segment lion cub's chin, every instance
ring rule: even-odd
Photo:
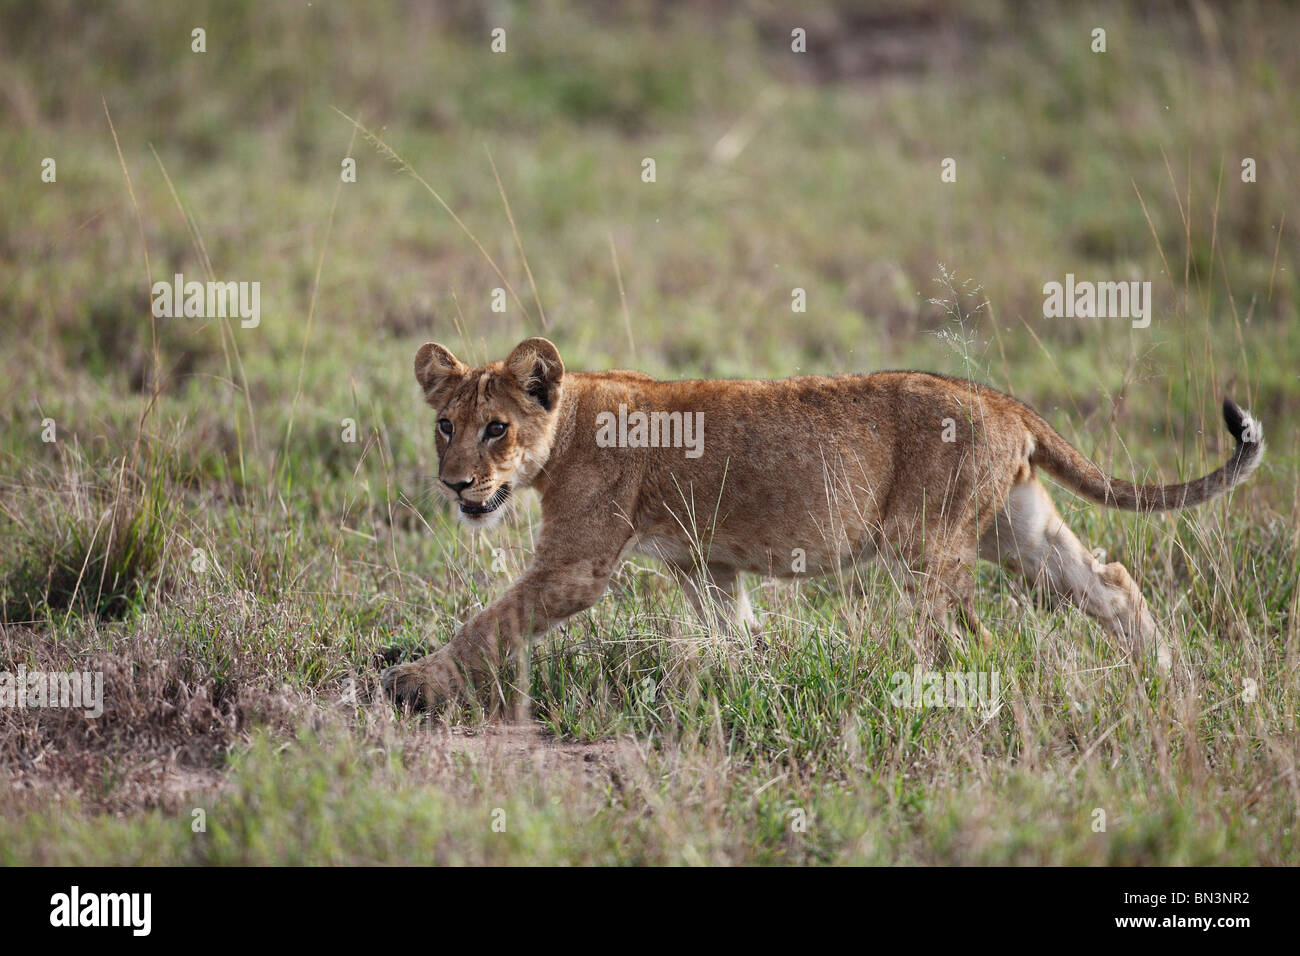
[[[485,515],[468,515],[458,510],[457,514],[461,523],[478,530],[487,530],[494,527],[501,522],[504,516],[504,508]]]
[[[511,497],[511,483],[505,482],[492,495],[480,502],[454,501],[459,519],[470,527],[485,529],[493,527],[501,521],[505,514],[507,505]]]

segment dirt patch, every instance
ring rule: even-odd
[[[429,732],[424,740],[412,748],[436,768],[448,772],[464,772],[466,761],[475,769],[491,775],[519,776],[528,775],[574,775],[619,783],[630,769],[644,765],[644,755],[636,742],[630,738],[580,742],[559,740],[535,723],[491,723],[472,730],[456,727],[439,727]]]
[[[236,672],[223,679],[212,674],[177,647],[152,623],[133,634],[118,636],[119,646],[114,651],[96,647],[95,625],[88,625],[82,648],[60,642],[43,629],[0,625],[0,671],[11,676],[78,672],[101,680],[102,714],[88,717],[87,706],[0,706],[0,770],[5,798],[21,803],[76,800],[85,809],[114,812],[144,808],[177,809],[189,796],[216,786],[228,752],[256,726],[287,734],[312,710],[309,696]]]

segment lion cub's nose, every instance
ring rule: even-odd
[[[444,485],[456,492],[458,494],[473,484],[473,479],[458,481],[448,481],[444,479],[440,479]]]

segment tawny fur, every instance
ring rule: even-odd
[[[829,572],[857,560],[880,556],[900,567],[921,616],[921,653],[955,633],[988,636],[976,619],[973,600],[976,557],[1000,562],[1103,622],[1136,657],[1153,649],[1160,669],[1167,672],[1174,656],[1128,571],[1120,563],[1100,564],[1063,522],[1036,474],[1040,468],[1074,491],[1105,505],[1147,511],[1196,505],[1246,480],[1263,453],[1259,426],[1228,400],[1223,413],[1238,446],[1228,462],[1209,476],[1181,485],[1138,486],[1106,476],[1023,402],[975,383],[912,371],[761,381],[713,380],[658,382],[638,372],[567,373],[553,343],[537,337],[522,342],[506,360],[470,370],[439,344],[428,343],[416,354],[415,375],[436,415],[440,490],[472,525],[488,526],[502,515],[501,501],[528,486],[541,493],[543,528],[532,565],[501,597],[464,625],[446,646],[421,660],[386,669],[382,686],[398,699],[429,708],[472,684],[482,686],[508,655],[554,624],[595,604],[623,559],[634,551],[662,559],[677,572],[697,610],[734,628],[755,627],[740,572],[782,577]],[[703,413],[703,454],[693,459],[680,448],[599,447],[598,414],[617,411],[621,403],[629,411]],[[493,421],[507,426],[498,438],[486,431]]]

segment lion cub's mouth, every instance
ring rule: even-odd
[[[460,501],[459,506],[462,514],[471,517],[477,517],[489,514],[495,511],[503,505],[510,496],[510,488],[509,484],[503,484],[492,496],[481,502]]]

